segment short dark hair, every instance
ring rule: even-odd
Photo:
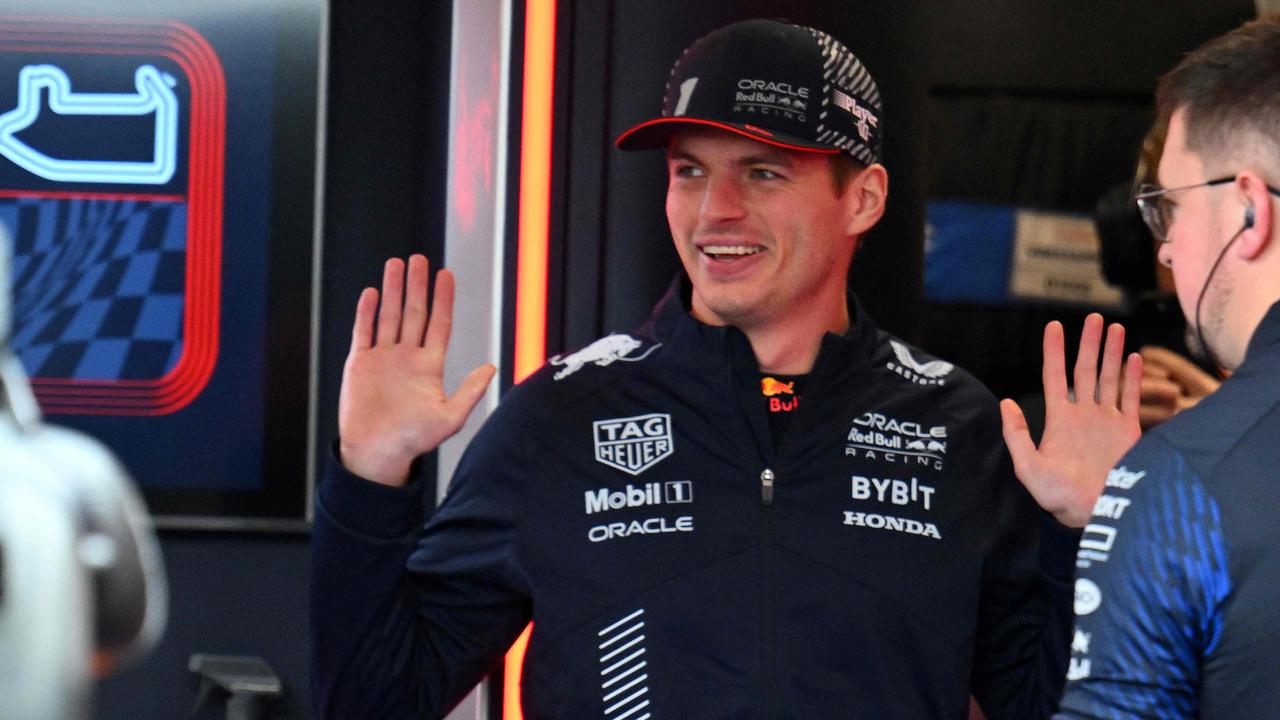
[[[835,191],[838,196],[843,194],[849,179],[863,170],[868,166],[845,152],[830,156],[831,170]]]
[[[1269,15],[1251,21],[1200,46],[1160,79],[1157,88],[1157,125],[1165,129],[1173,113],[1182,108],[1185,112],[1187,148],[1199,154],[1208,162],[1218,158],[1228,159],[1236,152],[1242,135],[1251,135],[1266,142],[1269,158],[1258,158],[1268,162],[1271,172],[1280,173],[1280,15]]]

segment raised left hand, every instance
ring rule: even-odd
[[[1042,372],[1045,398],[1045,429],[1038,448],[1032,440],[1022,411],[1012,399],[1000,401],[1004,437],[1012,458],[1016,475],[1038,503],[1065,526],[1082,527],[1087,523],[1110,469],[1140,437],[1139,416],[1142,357],[1134,352],[1123,362],[1124,328],[1113,323],[1108,330],[1100,371],[1097,363],[1104,325],[1102,317],[1095,313],[1086,317],[1074,371],[1074,396],[1068,389],[1065,367],[1064,330],[1058,321],[1047,324],[1043,340],[1044,356]]]

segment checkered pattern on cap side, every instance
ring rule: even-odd
[[[841,148],[863,163],[869,165],[877,161],[877,150],[859,138],[848,135],[824,123],[829,115],[832,87],[867,101],[878,118],[881,112],[881,99],[878,87],[866,67],[842,44],[831,36],[815,28],[807,28],[818,43],[823,59],[823,83],[821,109],[818,117],[817,140]]]
[[[159,378],[175,366],[182,353],[186,246],[186,208],[182,203],[91,199],[48,199],[22,198],[0,201],[0,220],[9,224],[13,240],[12,286],[14,290],[13,323],[10,345],[32,377],[89,380],[145,380]]]

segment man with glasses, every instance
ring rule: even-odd
[[[1200,47],[1159,81],[1157,118],[1168,129],[1157,176],[1161,187],[1142,187],[1136,199],[1160,247],[1159,260],[1172,268],[1181,308],[1212,358],[1234,373],[1216,393],[1151,431],[1111,471],[1080,543],[1075,604],[1076,624],[1062,718],[1212,717],[1231,718],[1274,717],[1280,705],[1276,668],[1280,660],[1280,635],[1275,620],[1280,598],[1280,440],[1280,164],[1280,16],[1258,19]]]
[[[1163,244],[1169,243],[1168,230],[1173,221],[1174,210],[1178,206],[1172,194],[1182,191],[1220,186],[1237,181],[1238,175],[1230,175],[1199,183],[1171,188],[1146,183],[1139,186],[1135,199],[1144,220],[1156,240]],[[1212,349],[1206,344],[1200,320],[1201,305],[1209,285],[1207,281],[1202,284],[1201,292],[1196,302],[1192,322],[1200,347],[1217,366],[1226,367],[1213,353]],[[1229,245],[1246,230],[1250,228],[1254,221],[1250,212],[1246,210],[1245,221],[1228,242]],[[1225,246],[1209,272],[1210,278],[1225,255]],[[1172,261],[1162,253],[1161,262],[1172,268]],[[1280,197],[1280,192],[1269,185],[1265,185],[1267,191]]]

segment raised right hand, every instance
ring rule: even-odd
[[[417,456],[433,450],[460,429],[497,370],[490,364],[473,369],[452,396],[446,395],[443,385],[444,363],[451,329],[455,282],[450,271],[441,269],[437,274],[431,315],[427,311],[428,261],[422,254],[409,257],[406,283],[405,263],[397,257],[385,262],[380,307],[378,290],[366,287],[358,300],[350,350],[345,364],[339,402],[339,450],[342,463],[352,474],[390,486],[403,486],[407,481],[410,465]]]

